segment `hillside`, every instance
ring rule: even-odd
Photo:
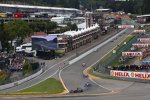
[[[150,4],[146,2],[149,2],[150,0],[133,0],[129,0],[125,2],[119,2],[119,1],[117,2],[113,0],[0,0],[0,3],[19,4],[36,5],[45,6],[49,6],[54,7],[52,6],[59,7],[76,8],[80,8],[85,9],[92,10],[102,7],[106,8],[110,8],[114,10],[112,11],[116,11],[120,10],[130,13],[137,13],[135,14],[139,13],[140,14],[144,12],[145,13],[149,12],[149,8],[147,7],[150,7],[149,5],[145,6],[147,4]],[[144,8],[146,11],[147,12],[142,11]],[[143,4],[143,1],[145,2],[146,4]]]
[[[79,0],[0,0],[0,3],[4,3],[15,4],[21,4],[25,5],[23,4],[30,5],[34,5],[45,6],[49,6],[54,7],[52,6],[62,7],[75,8],[79,8]]]

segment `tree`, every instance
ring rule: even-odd
[[[57,27],[57,23],[55,22],[49,22],[39,21],[35,21],[37,22],[33,22],[29,23],[30,28],[33,29],[34,32],[38,32],[42,31],[43,32],[47,32],[51,31]]]
[[[0,0],[1,3],[8,3],[19,4],[23,4],[38,5],[53,6],[55,6],[68,7],[75,8],[79,8],[79,0]]]
[[[65,32],[70,30],[70,27],[66,26],[65,27],[61,27],[59,31],[61,33]]]
[[[47,22],[46,28],[47,30],[47,32],[49,32],[57,28],[57,23],[55,22]]]
[[[79,8],[79,0],[69,0],[69,3],[70,7],[75,8]]]
[[[33,31],[33,32],[37,32],[38,28],[36,23],[35,22],[31,22],[30,21],[29,26]]]
[[[145,2],[143,6],[143,10],[147,9],[146,12],[143,13],[148,13],[149,9],[148,11],[149,8],[146,8],[149,7],[149,0],[129,0],[123,1],[107,0],[1,0],[0,2],[4,3],[23,4],[37,5],[48,6],[53,6],[66,7],[75,8],[79,8],[79,5],[82,5],[85,9],[92,10],[99,8],[101,6],[105,8],[108,8],[106,7],[113,9],[114,11],[123,10],[127,12],[136,13],[140,13],[141,11],[141,5],[143,1]],[[146,7],[145,7],[145,3],[148,6]]]
[[[30,74],[28,73],[32,72],[32,68],[31,64],[27,61],[26,61],[23,66],[23,73],[26,74]]]
[[[76,24],[67,23],[67,26],[63,27],[62,27],[58,30],[56,30],[56,33],[61,33],[72,30],[73,32],[73,30],[77,30],[78,28]]]
[[[70,30],[77,30],[78,28],[76,24],[67,23],[67,27],[68,26]]]
[[[149,3],[150,5],[150,0],[144,0],[143,3],[142,10],[144,15],[145,14],[149,14],[150,12],[150,8]]]
[[[3,50],[6,48],[10,49],[10,46],[8,42],[9,41],[9,37],[8,34],[5,33],[4,28],[4,23],[5,22],[1,21],[0,32],[0,39],[2,47],[2,51]]]
[[[4,36],[3,25],[4,27],[4,23],[5,22],[1,21],[0,26],[0,41],[2,41]]]
[[[18,38],[18,40],[19,38],[22,42],[24,38],[31,35],[32,31],[32,30],[29,26],[27,22],[20,20],[16,20],[14,21],[9,21],[8,23],[4,24],[4,31],[7,36],[7,39],[11,41]]]

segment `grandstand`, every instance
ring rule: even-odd
[[[112,12],[112,9],[96,9],[96,13],[97,12],[109,13]]]
[[[137,16],[137,20],[140,24],[145,25],[150,25],[150,14],[145,14],[147,15],[143,15]]]
[[[19,11],[24,12],[32,13],[37,12],[44,12],[48,14],[53,14],[58,15],[56,14],[63,15],[70,15],[71,16],[72,15],[81,13],[81,11],[77,9],[73,8],[68,8],[56,7],[52,7],[38,6],[23,5],[6,4],[0,4],[0,11],[3,12],[15,12],[19,10]]]

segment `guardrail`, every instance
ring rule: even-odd
[[[117,37],[122,34],[127,30],[129,29],[125,29],[123,30],[109,39],[105,41],[97,46],[89,50],[78,57],[77,57],[74,59],[69,61],[69,64],[72,64],[78,61],[91,53],[96,51],[103,46],[109,42],[113,40]]]
[[[120,80],[128,81],[137,82],[146,83],[150,83],[150,80],[146,79],[141,79],[131,78],[119,77],[111,76],[108,74],[100,73],[93,70],[93,74],[94,74],[103,78],[111,79]]]
[[[99,60],[96,65],[94,65],[95,70],[100,71],[102,73],[109,73],[109,71],[108,67],[112,65],[116,60],[118,58],[122,55],[122,51],[127,51],[130,47],[131,49],[132,44],[136,42],[138,37],[139,36],[135,36],[135,37],[129,40],[130,41],[125,41],[127,42],[126,45],[119,46],[121,47],[119,48],[115,51],[117,53],[113,53],[112,51],[105,56],[104,58]]]
[[[13,87],[25,82],[31,80],[33,78],[34,78],[39,75],[43,72],[43,69],[41,69],[41,70],[34,74],[21,80],[7,84],[3,85],[0,86],[0,90],[1,90]]]

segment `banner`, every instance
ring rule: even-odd
[[[134,25],[119,25],[118,28],[134,28]]]
[[[45,51],[56,50],[57,48],[57,35],[50,35],[46,36],[32,36],[32,49],[35,50]]]
[[[119,71],[111,70],[110,72],[110,76],[120,77],[131,78],[141,79],[145,79],[149,80],[150,78],[150,73],[146,72],[139,72],[125,71]]]
[[[144,33],[146,31],[144,30],[135,30],[132,32],[137,33]]]
[[[148,47],[150,46],[150,44],[147,44],[137,43],[135,44],[131,44],[135,47],[141,48]]]
[[[143,56],[143,53],[141,52],[122,52],[122,56],[137,57]]]
[[[150,42],[150,38],[139,38],[138,41],[141,42],[146,42],[146,43]]]

